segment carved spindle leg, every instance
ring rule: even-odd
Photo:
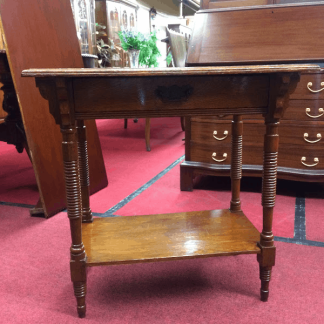
[[[90,185],[89,176],[88,153],[87,148],[86,127],[83,120],[77,121],[78,145],[79,164],[80,170],[81,193],[82,197],[82,221],[88,223],[93,221],[92,213],[90,208],[89,195],[89,187]]]
[[[242,145],[243,125],[242,116],[235,115],[232,122],[232,141],[231,164],[231,179],[232,195],[232,199],[230,205],[230,211],[241,211],[240,193],[240,189],[242,174]]]
[[[82,241],[81,223],[82,219],[82,214],[81,193],[78,160],[78,152],[76,130],[76,126],[61,126],[61,130],[63,138],[62,145],[63,150],[64,170],[66,187],[67,203],[68,216],[70,221],[72,244],[70,249],[71,255],[70,267],[71,269],[71,279],[73,283],[75,295],[77,299],[77,308],[79,317],[85,317],[86,309],[85,303],[86,285],[86,256],[84,247]]]
[[[263,220],[263,229],[260,238],[260,242],[261,254],[258,255],[258,261],[260,265],[261,293],[261,301],[268,301],[269,289],[269,284],[271,276],[271,272],[272,268],[275,264],[275,254],[274,237],[272,232],[273,210],[275,202],[277,175],[277,162],[279,139],[278,130],[279,122],[276,118],[271,120],[266,120],[266,130],[264,146],[264,156],[263,171],[262,192]]]

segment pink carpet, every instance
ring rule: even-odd
[[[63,212],[49,219],[31,218],[27,207],[9,206],[13,203],[35,205],[38,199],[37,188],[32,168],[26,154],[16,154],[14,147],[0,142],[1,157],[0,162],[0,242],[2,249],[0,288],[0,323],[135,323],[301,323],[324,323],[323,283],[322,278],[324,248],[305,240],[324,242],[321,191],[321,187],[310,184],[279,181],[273,228],[275,236],[288,241],[294,242],[294,232],[296,193],[305,193],[306,236],[302,243],[314,246],[277,242],[277,258],[273,273],[269,303],[259,302],[258,264],[254,255],[169,262],[89,268],[87,303],[87,317],[81,320],[77,318],[75,303],[69,272],[69,258],[70,236],[67,215]],[[152,119],[151,136],[151,152],[145,152],[144,119],[135,124],[130,119],[128,129],[124,131],[123,120],[97,121],[109,182],[109,186],[91,197],[91,208],[96,213],[104,213],[143,186],[178,159],[184,155],[184,134],[181,130],[179,118]],[[205,209],[228,208],[230,194],[228,178],[203,178],[197,182],[193,192],[180,192],[179,187],[179,163],[133,199],[122,204],[114,214],[124,216],[145,214],[190,211]],[[259,231],[262,225],[262,211],[260,203],[260,179],[247,178],[242,181],[242,207]]]
[[[68,220],[65,212],[47,220],[29,217],[27,209],[5,206],[1,206],[0,242],[2,249],[0,309],[1,318],[0,322],[5,324],[40,323],[52,324],[63,323],[238,323],[269,323],[320,324],[324,322],[323,303],[323,248],[277,242],[277,264],[274,268],[269,301],[265,303],[259,301],[259,290],[258,267],[255,256],[251,255],[141,264],[90,268],[88,275],[87,314],[86,319],[77,319],[75,301],[69,275],[69,250],[70,240]]]

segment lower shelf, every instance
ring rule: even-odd
[[[244,254],[257,254],[262,253],[257,244],[260,238],[260,233],[242,212],[233,213],[227,210],[204,211],[168,214],[94,219],[93,223],[82,223],[82,236],[87,256],[87,266],[123,264],[129,263],[163,261],[204,257]]]

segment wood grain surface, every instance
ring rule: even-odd
[[[322,69],[316,64],[265,64],[261,65],[226,66],[194,67],[181,68],[177,67],[171,68],[149,68],[145,69],[141,68],[137,69],[119,68],[93,69],[63,69],[33,69],[23,70],[21,75],[24,77],[35,77],[39,78],[58,77],[71,77],[75,78],[90,77],[95,77],[99,76],[106,77],[132,77],[167,76],[207,75],[236,74],[261,74],[268,73],[291,72],[313,73]]]
[[[0,13],[6,41],[6,47],[12,74],[19,102],[32,159],[41,200],[44,208],[45,216],[50,216],[65,208],[65,191],[62,160],[61,137],[58,127],[48,110],[48,103],[40,95],[33,79],[21,78],[21,71],[30,68],[82,68],[83,64],[71,8],[70,0],[31,0],[27,1],[21,0],[0,0]],[[107,178],[105,170],[98,136],[95,124],[92,120],[88,125],[90,181],[91,191],[95,192],[107,185]]]
[[[202,2],[201,9],[215,9],[219,8],[238,7],[249,6],[253,6],[258,5],[256,6],[264,5],[273,4],[275,0],[224,0],[215,1],[205,0],[200,1]]]
[[[324,31],[324,22],[322,18],[324,13],[324,2],[306,4],[278,5],[240,8],[229,8],[198,11],[195,22],[199,26],[193,29],[193,34],[188,51],[187,62],[188,66],[196,65],[235,64],[247,64],[267,62],[319,62],[324,60],[324,42],[320,36]]]
[[[227,210],[202,211],[172,214],[110,218],[95,219],[93,223],[82,225],[82,236],[87,256],[87,266],[156,261],[162,261],[227,255],[260,253],[260,248],[255,244],[260,238],[260,233],[245,216],[241,211],[233,213]]]
[[[258,108],[267,107],[268,101],[269,76],[265,75],[253,76],[236,76],[234,79],[225,75],[219,76],[208,75],[204,76],[166,76],[162,78],[152,77],[139,78],[135,77],[127,79],[123,77],[116,77],[109,79],[95,78],[85,81],[82,77],[73,81],[75,100],[75,112],[79,113],[88,111],[88,103],[93,102],[94,106],[91,112],[108,110],[111,111],[133,111],[144,110],[161,111],[162,108],[171,110],[190,109],[194,109],[198,107],[202,109],[211,108],[225,108],[241,107]],[[233,94],[230,101],[228,95],[229,91]],[[111,91],[102,91],[109,88]],[[127,96],[122,95],[127,91]],[[123,100],[119,100],[122,96]],[[109,103],[108,107],[105,103]]]

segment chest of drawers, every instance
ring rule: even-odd
[[[312,182],[324,182],[324,71],[317,73],[301,75],[301,80],[291,98],[289,107],[286,112],[285,117],[281,120],[280,135],[280,144],[278,162],[278,178],[290,180]],[[216,116],[212,118],[197,117],[186,120],[186,147],[185,160],[181,165],[181,190],[188,191],[193,190],[193,179],[197,174],[220,176],[229,176],[231,159],[231,116]],[[265,127],[261,115],[244,119],[243,154],[243,174],[253,176],[262,176],[262,150],[265,131]]]

